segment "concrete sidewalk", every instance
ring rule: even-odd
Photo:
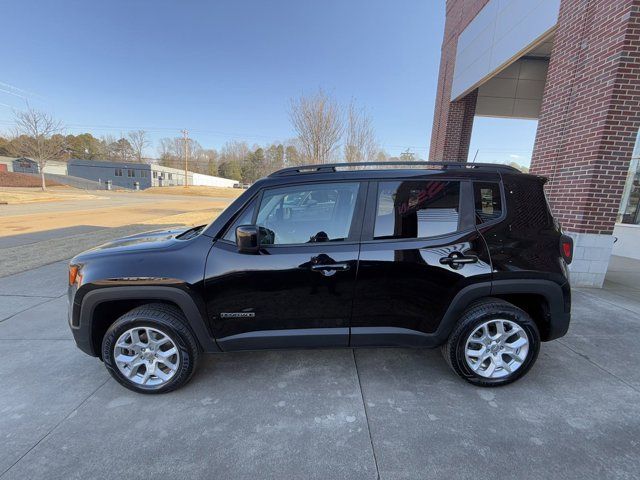
[[[160,396],[144,396],[129,392],[111,379],[98,359],[86,356],[75,347],[67,325],[65,296],[66,261],[0,279],[0,479],[136,478],[214,478],[235,479],[280,478],[356,479],[499,478],[511,479],[570,478],[640,478],[640,351],[637,340],[640,333],[640,266],[615,258],[604,290],[574,290],[573,322],[569,334],[561,340],[543,344],[538,362],[531,372],[517,383],[500,389],[479,389],[464,382],[447,369],[437,350],[386,349],[293,351],[224,354],[205,356],[193,381],[179,391]]]

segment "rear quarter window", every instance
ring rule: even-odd
[[[477,224],[486,223],[501,217],[503,212],[502,198],[499,183],[495,182],[474,182],[474,197],[476,220]]]
[[[508,215],[512,229],[522,232],[531,231],[537,231],[544,228],[553,227],[553,220],[548,207],[543,187],[543,182],[535,178],[519,178],[515,179],[509,178],[504,180],[505,195],[509,205]]]

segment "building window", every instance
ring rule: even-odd
[[[115,175],[116,177],[120,177],[123,176],[123,173],[121,168],[116,168],[115,171]]]
[[[141,170],[140,172],[140,176],[143,178],[148,178],[149,174],[148,176],[148,171],[145,170]]]
[[[170,180],[174,179],[172,177],[172,173],[168,173],[168,179]]]
[[[158,175],[157,176],[158,172],[157,171],[153,171],[152,174],[154,179],[157,179]]]
[[[640,225],[640,135],[639,131],[636,141],[635,147],[632,156],[625,186],[622,197],[619,213],[617,219],[617,223]]]
[[[135,177],[135,171],[132,169],[128,169],[128,177],[132,177],[131,178]]]
[[[396,181],[394,182],[380,182],[378,189],[378,197],[377,212],[374,230],[374,239],[429,238],[458,231],[459,213],[459,182],[453,181]]]
[[[635,224],[640,225],[640,173],[639,162],[640,158],[632,158],[630,168],[622,198],[621,207],[618,217],[618,222],[625,224]]]

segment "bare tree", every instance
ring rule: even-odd
[[[14,112],[15,120],[14,138],[12,142],[13,153],[19,156],[23,156],[34,160],[38,165],[41,174],[42,190],[46,191],[44,169],[48,161],[62,157],[65,150],[64,136],[59,134],[63,129],[62,123],[56,120],[50,115],[41,111],[35,110],[28,106],[27,110]]]
[[[378,151],[373,125],[371,119],[363,108],[357,107],[353,99],[347,110],[346,129],[346,135],[344,149],[345,162],[356,162],[373,161]]]
[[[112,146],[115,144],[116,140],[114,136],[110,134],[101,136],[101,142],[103,146],[103,156],[105,160],[114,161],[115,159],[115,155]]]
[[[182,137],[175,137],[169,138],[165,137],[165,138],[160,139],[158,148],[159,160],[161,165],[173,168],[182,168],[184,164],[184,159],[183,155],[184,149],[184,145]]]
[[[321,88],[317,93],[311,96],[302,96],[297,99],[292,99],[289,111],[290,119],[298,135],[305,155],[311,163],[326,163],[338,148],[343,132],[342,113],[340,107],[334,99],[326,94]]]
[[[134,131],[130,131],[128,134],[128,139],[130,144],[133,151],[134,157],[137,162],[142,163],[143,157],[144,149],[150,146],[150,141],[148,140],[146,132],[143,130],[138,130]]]

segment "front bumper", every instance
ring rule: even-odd
[[[68,318],[69,326],[72,332],[75,341],[78,348],[90,356],[99,356],[94,350],[92,339],[90,325],[88,322],[82,323],[81,320],[81,305],[75,301],[75,295],[78,288],[74,285],[68,287],[67,299],[68,303]]]

